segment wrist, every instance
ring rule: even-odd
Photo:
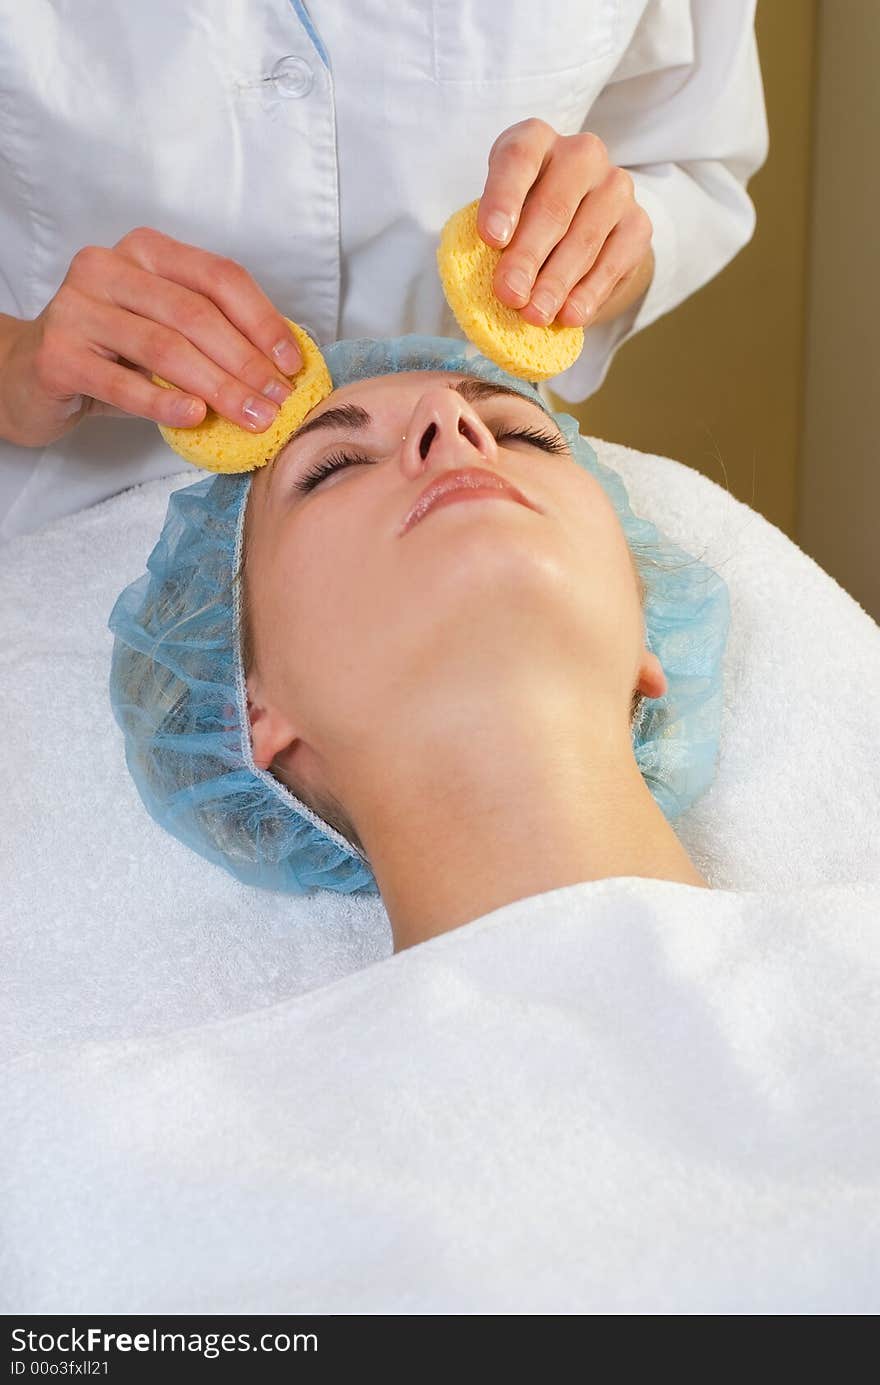
[[[9,360],[15,345],[19,338],[22,328],[26,325],[25,321],[0,312],[0,438],[15,442],[15,433],[9,413],[6,387]]]

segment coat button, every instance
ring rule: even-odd
[[[291,98],[300,98],[306,96],[312,88],[314,81],[314,76],[311,64],[297,56],[286,56],[279,60],[273,68],[270,77],[279,95]]]

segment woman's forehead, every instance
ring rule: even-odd
[[[404,386],[413,385],[420,382],[429,382],[434,383],[442,381],[456,382],[467,377],[467,372],[431,369],[423,370],[392,372],[384,375],[364,378],[348,382],[335,388],[330,396],[321,401],[322,404],[344,392],[351,393],[370,390],[390,389],[393,383]]]

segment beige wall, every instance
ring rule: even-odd
[[[748,186],[757,211],[757,228],[752,240],[725,270],[695,295],[622,346],[600,391],[578,408],[560,403],[562,409],[579,415],[584,431],[692,465],[762,513],[797,542],[799,452],[802,426],[809,229],[814,50],[817,29],[815,0],[758,0],[756,26],[771,143],[767,161]],[[874,5],[880,23],[879,0],[864,0],[865,8]],[[861,149],[866,159],[871,145],[866,137]]]
[[[800,544],[880,622],[880,563],[876,533],[880,517],[880,458],[876,441],[875,407],[880,395],[880,271],[877,260],[880,195],[876,146],[880,130],[880,3],[876,0],[820,0],[817,36],[817,70],[804,426],[798,512]]]

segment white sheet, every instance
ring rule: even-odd
[[[687,1313],[707,1304],[801,1303],[798,1311],[864,1311],[866,1256],[876,1256],[876,1107],[870,1105],[867,1051],[878,1040],[869,975],[878,955],[867,923],[880,915],[880,785],[876,725],[880,630],[858,605],[775,527],[689,468],[593,440],[601,459],[621,471],[635,508],[724,574],[732,608],[719,777],[676,829],[714,891],[636,880],[594,882],[508,907],[555,903],[518,931],[494,927],[505,911],[395,959],[382,902],[323,894],[293,899],[248,890],[162,832],[145,813],[129,780],[105,690],[111,643],[105,620],[120,588],[142,572],[172,490],[193,480],[193,472],[151,483],[0,549],[0,673],[4,703],[6,787],[1,799],[0,1053],[9,1059],[3,1123],[9,1188],[0,1211],[8,1311],[234,1311],[270,1311],[286,1285],[285,1306],[448,1311],[476,1301],[560,1311],[662,1300]],[[642,1047],[617,1051],[637,994]],[[671,929],[689,984],[673,983],[663,949]],[[599,927],[605,950],[598,988],[587,938]],[[704,975],[705,938],[729,944]],[[450,959],[449,987],[434,978],[432,957]],[[654,978],[634,992],[627,977],[636,963]],[[510,1272],[486,1283],[507,1246]],[[652,1043],[670,1064],[664,1077],[650,1057]],[[676,1246],[687,1264],[672,1274]]]

